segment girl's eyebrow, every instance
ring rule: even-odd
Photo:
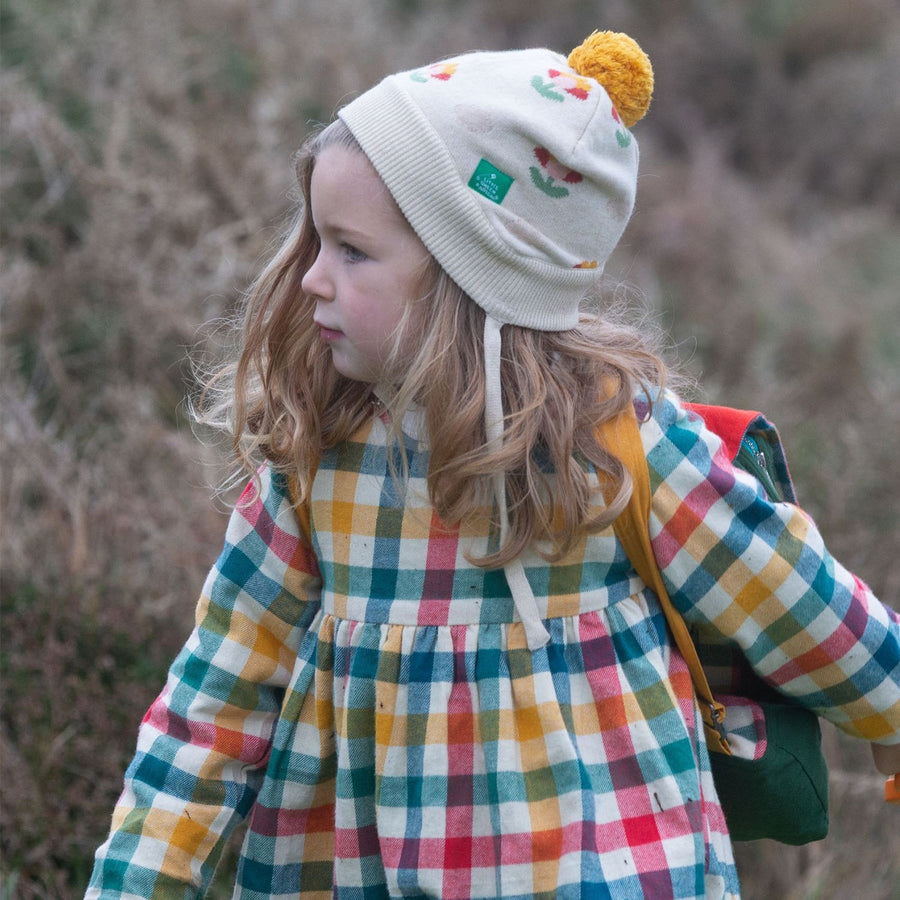
[[[362,229],[349,224],[344,224],[339,221],[333,223],[327,219],[323,222],[319,223],[313,222],[314,226],[319,234],[326,233],[330,236],[345,238],[351,240],[370,240],[377,235],[374,232]]]

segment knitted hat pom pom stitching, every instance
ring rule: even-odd
[[[568,55],[568,64],[580,75],[593,78],[603,86],[625,126],[629,128],[642,118],[649,108],[654,84],[653,70],[648,56],[632,38],[625,34],[608,31],[595,31]]]

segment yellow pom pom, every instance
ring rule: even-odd
[[[568,63],[579,75],[592,78],[602,84],[626,127],[630,127],[644,116],[650,104],[654,81],[652,67],[649,58],[633,39],[623,33],[595,32],[569,54]]]

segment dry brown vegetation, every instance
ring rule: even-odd
[[[780,0],[558,1],[544,18],[522,0],[329,0],[156,0],[3,0],[2,29],[2,419],[2,861],[0,899],[78,897],[105,829],[141,714],[162,684],[166,667],[191,625],[194,596],[221,540],[224,512],[210,497],[223,458],[194,440],[180,404],[191,385],[185,351],[198,343],[202,323],[231,314],[291,203],[291,154],[313,120],[327,120],[345,97],[393,70],[466,49],[537,45],[568,49],[596,25],[630,32],[654,59],[658,88],[648,119],[637,128],[643,155],[639,210],[609,270],[660,312],[708,398],[764,408],[781,425],[802,496],[839,556],[895,605],[900,597],[900,215],[900,21],[894,0]],[[897,813],[883,805],[866,749],[825,727],[832,772],[832,835],[803,850],[763,844],[738,848],[747,898],[898,898]]]

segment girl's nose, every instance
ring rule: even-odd
[[[322,249],[320,249],[316,258],[301,280],[301,288],[305,294],[326,301],[332,300],[334,296],[333,285],[327,273],[327,267]]]

